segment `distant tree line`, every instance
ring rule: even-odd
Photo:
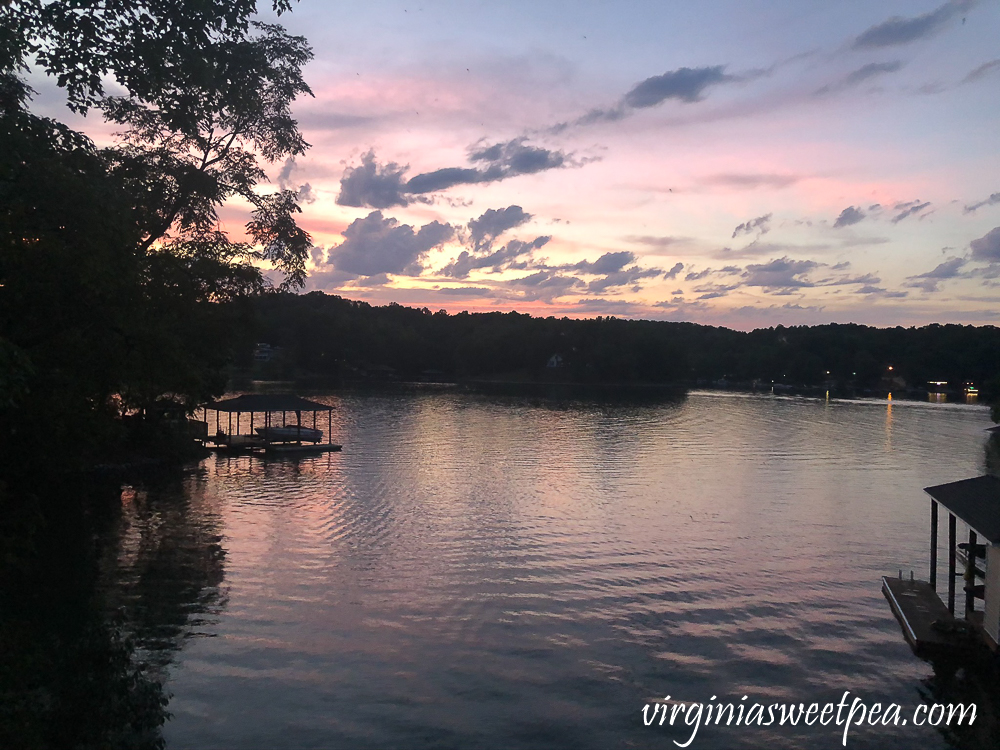
[[[877,328],[853,324],[777,327],[744,332],[698,324],[599,317],[591,319],[543,318],[512,312],[450,314],[392,304],[380,307],[317,292],[301,295],[271,293],[252,300],[255,324],[244,332],[237,345],[239,366],[250,367],[256,342],[280,348],[280,366],[271,370],[286,377],[315,376],[342,379],[385,376],[388,371],[400,379],[522,379],[558,378],[572,382],[694,384],[703,381],[818,386],[825,383],[858,389],[879,389],[885,386],[926,388],[928,381],[946,381],[955,389],[970,381],[981,388],[1000,373],[1000,328],[934,324],[918,328]]]

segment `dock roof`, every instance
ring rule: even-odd
[[[1000,542],[1000,477],[985,475],[977,477],[925,488],[925,492],[993,544]]]
[[[313,401],[289,394],[248,394],[229,399],[208,403],[205,408],[221,412],[265,412],[326,411],[333,410],[332,406]]]

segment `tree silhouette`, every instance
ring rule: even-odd
[[[9,366],[0,381],[1,447],[13,450],[5,465],[31,464],[31,453],[45,439],[69,451],[68,466],[84,463],[114,444],[119,414],[148,408],[166,393],[190,406],[222,391],[232,310],[216,304],[245,298],[270,286],[260,267],[269,265],[284,276],[281,289],[302,286],[310,237],[296,224],[297,196],[291,191],[260,192],[265,163],[301,154],[307,147],[290,112],[295,97],[310,93],[300,71],[312,54],[305,40],[253,19],[257,3],[244,0],[159,0],[114,2],[16,0],[0,6],[0,359]],[[96,113],[120,129],[115,144],[104,149],[64,124],[31,112],[31,91],[21,76],[33,65],[46,72],[65,91],[70,110]],[[231,198],[242,198],[252,207],[245,240],[231,237],[219,227],[218,209]],[[280,13],[290,9],[288,0],[277,0],[272,7]],[[111,95],[104,88],[108,77],[116,83]]]

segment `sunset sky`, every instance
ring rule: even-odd
[[[316,98],[299,100],[294,109],[311,149],[293,162],[272,165],[272,183],[299,190],[304,200],[302,223],[316,241],[307,288],[382,304],[391,301],[453,312],[498,309],[562,316],[608,315],[692,321],[740,328],[850,321],[877,325],[1000,322],[1000,2],[606,2],[417,2],[328,3],[303,0],[279,22],[311,42],[316,56],[305,72]],[[236,206],[222,215],[237,230],[246,218]]]

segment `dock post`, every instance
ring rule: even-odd
[[[974,592],[976,576],[976,558],[975,549],[977,542],[977,536],[976,532],[970,529],[967,556],[967,563],[965,575],[965,608],[966,618],[968,619],[974,610]]]
[[[948,610],[953,616],[955,611],[955,588],[956,566],[956,519],[954,515],[949,512],[949,569],[948,592]]]
[[[932,499],[931,504],[931,537],[930,560],[930,571],[929,580],[932,590],[936,590],[937,566],[938,517],[938,502]]]

